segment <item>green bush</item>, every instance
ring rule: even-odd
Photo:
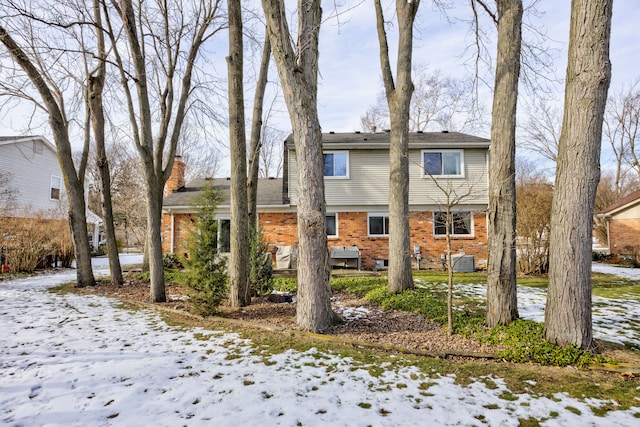
[[[177,255],[173,253],[167,253],[163,255],[163,264],[164,268],[173,269],[182,268],[182,264],[179,259]]]
[[[273,281],[273,287],[276,291],[285,292],[297,292],[297,280],[294,278],[274,278]]]
[[[193,304],[195,311],[202,315],[209,315],[213,314],[226,296],[228,288],[228,281],[226,273],[226,260],[219,254],[218,247],[217,219],[215,217],[215,211],[220,199],[219,194],[209,185],[203,189],[202,196],[197,200],[198,212],[194,226],[188,237],[187,244],[189,256],[186,261],[188,269],[186,273],[185,283],[190,289],[189,299]]]
[[[252,234],[250,245],[250,273],[251,295],[262,295],[269,294],[273,289],[273,272],[271,254],[268,250],[266,245],[263,240],[261,231],[260,230]]]

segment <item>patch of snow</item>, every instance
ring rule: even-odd
[[[592,271],[602,273],[616,275],[622,277],[626,279],[635,280],[640,280],[640,268],[635,268],[621,267],[613,265],[601,263],[593,262],[592,265]]]
[[[0,422],[12,426],[129,426],[148,425],[169,426],[303,425],[308,426],[343,425],[412,426],[428,424],[442,426],[466,425],[517,426],[520,419],[538,419],[541,426],[608,426],[637,425],[640,406],[621,411],[608,412],[604,417],[594,415],[594,408],[616,405],[611,401],[590,399],[578,400],[561,393],[549,398],[523,393],[513,394],[501,378],[493,376],[475,379],[468,385],[456,384],[456,376],[421,371],[414,367],[396,368],[386,365],[381,376],[371,375],[371,366],[314,349],[303,352],[290,350],[276,355],[257,352],[252,343],[235,334],[196,328],[188,329],[168,326],[153,311],[130,311],[119,309],[116,302],[98,296],[61,295],[45,292],[47,288],[75,279],[74,270],[0,282]],[[544,292],[538,289],[519,287],[520,312],[536,318],[544,307]],[[594,319],[612,315],[610,328],[623,316],[616,310],[594,309]],[[457,286],[455,291],[480,296],[484,285]],[[628,300],[626,310],[638,319],[638,302],[630,307]],[[361,310],[345,307],[342,315],[358,316]],[[512,393],[514,400],[504,400],[505,393]]]

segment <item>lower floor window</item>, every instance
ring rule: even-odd
[[[337,227],[337,214],[327,214],[326,217],[326,232],[327,236],[334,237],[338,236]]]
[[[471,235],[471,219],[472,217],[471,212],[450,212],[449,231],[449,235]],[[434,234],[437,236],[442,236],[447,234],[447,217],[446,212],[434,212]]]
[[[371,214],[368,218],[368,229],[369,235],[374,236],[388,236],[389,232],[389,215],[383,215]]]
[[[226,253],[230,252],[230,219],[219,219],[218,222],[218,236],[219,252]]]

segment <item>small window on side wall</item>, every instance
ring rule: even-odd
[[[337,224],[337,214],[333,213],[335,214],[327,214],[326,217],[326,232],[328,237],[337,237],[338,235]]]
[[[324,152],[324,176],[330,178],[348,178],[349,174],[349,157],[347,151],[337,151],[333,152]]]
[[[52,176],[51,178],[50,193],[50,199],[53,200],[60,200],[60,197],[62,180],[61,178],[56,176]]]

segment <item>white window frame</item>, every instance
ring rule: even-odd
[[[230,217],[219,217],[216,219],[217,223],[217,248],[220,253],[230,253],[228,252],[223,252],[222,249],[223,238],[222,223],[224,221],[228,221],[230,224]],[[230,244],[230,239],[231,237],[229,235],[229,246]]]
[[[326,213],[326,217],[332,216],[335,217],[335,234],[333,235],[327,233],[327,237],[330,238],[337,238],[339,235],[339,227],[338,214],[337,212],[335,213]]]
[[[368,237],[388,237],[389,235],[389,231],[388,229],[384,230],[386,228],[385,225],[385,217],[388,221],[389,217],[389,212],[384,212],[386,213],[369,213],[367,217],[367,229]],[[372,234],[371,232],[370,221],[372,217],[382,217],[383,219],[383,231],[387,232],[383,234]]]
[[[438,178],[465,178],[465,172],[464,149],[426,149],[421,151],[420,164],[423,178],[429,178],[433,177]],[[443,155],[447,153],[459,153],[460,157],[460,174],[447,174],[431,175],[428,173],[424,164],[424,153],[439,153]]]
[[[61,177],[53,175],[51,175],[50,184],[50,193],[49,191],[50,200],[57,200],[57,201],[61,200],[62,196],[62,182],[63,182]],[[58,189],[58,197],[54,198],[52,193],[54,189]],[[54,186],[54,181],[57,181],[58,186]]]
[[[474,215],[473,211],[452,211],[450,215],[461,214],[469,214],[469,228],[470,234],[455,234],[452,229],[450,232],[450,237],[474,237]],[[446,236],[446,234],[436,234],[436,222],[435,218],[438,213],[446,214],[446,211],[435,211],[432,213],[433,223],[433,233],[434,237],[438,238],[442,238]],[[454,224],[449,224],[452,226]]]
[[[337,151],[323,151],[323,162],[325,154],[340,155],[345,155],[346,169],[344,176],[329,175],[331,176],[324,175],[324,164],[323,167],[323,174],[325,179],[349,179],[350,175],[350,166],[349,151],[345,150],[341,150]],[[335,172],[335,166],[334,169]]]

